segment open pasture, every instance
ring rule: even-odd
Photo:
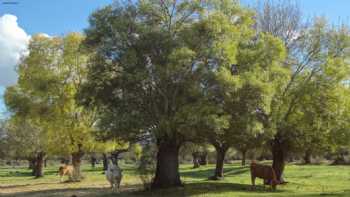
[[[237,164],[227,164],[225,167],[225,180],[219,181],[208,181],[207,179],[211,174],[215,165],[210,165],[196,169],[192,169],[192,165],[181,165],[181,176],[182,180],[186,185],[182,188],[178,188],[166,190],[161,190],[153,192],[143,192],[141,182],[136,171],[133,166],[127,165],[122,165],[124,176],[122,181],[121,192],[117,194],[111,192],[107,181],[101,171],[101,166],[97,166],[94,170],[88,165],[83,165],[83,172],[86,177],[82,182],[76,183],[59,183],[59,178],[57,175],[57,166],[52,166],[45,169],[45,178],[34,179],[30,175],[30,171],[25,168],[16,168],[0,167],[0,196],[9,197],[69,197],[73,195],[80,197],[105,197],[118,196],[127,197],[150,196],[154,197],[171,196],[211,197],[242,196],[304,196],[308,197],[325,196],[350,196],[350,166],[307,165],[288,165],[285,172],[286,179],[289,183],[285,185],[279,186],[275,192],[271,191],[268,186],[262,187],[262,180],[257,180],[258,185],[255,191],[251,191],[249,168],[241,166]]]

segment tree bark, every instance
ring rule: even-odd
[[[208,179],[215,180],[220,180],[224,178],[224,171],[223,171],[225,156],[228,149],[227,147],[223,146],[215,146],[217,156],[216,157],[216,166],[215,171],[213,176]]]
[[[33,168],[33,173],[36,179],[37,178],[43,177],[43,174],[44,176],[43,169],[44,165],[45,153],[43,152],[38,152],[35,161],[34,170]]]
[[[244,150],[242,152],[242,158],[241,165],[244,166],[246,165],[246,152],[248,151]]]
[[[199,156],[199,152],[194,152],[192,153],[193,161],[193,168],[199,168],[200,166],[199,158],[200,160]]]
[[[168,188],[173,187],[182,186],[181,179],[180,181],[179,166],[179,150],[180,146],[175,143],[174,140],[167,140],[158,144],[157,162],[156,169],[155,177],[150,188],[155,189]]]
[[[72,180],[70,181],[81,181],[83,177],[82,178],[81,167],[81,160],[84,155],[84,153],[81,149],[81,145],[79,145],[78,151],[74,153],[72,153],[72,157],[73,173]]]
[[[93,154],[91,157],[91,167],[94,168],[95,168],[96,162],[97,160],[95,156]]]
[[[200,162],[199,160],[200,164],[201,165],[207,165],[208,163],[208,158],[207,160],[208,156],[208,153],[205,151],[201,153],[200,158]]]
[[[285,152],[283,148],[283,145],[277,137],[273,142],[272,149],[273,162],[272,166],[276,174],[277,180],[281,183],[285,182],[284,181],[282,177],[284,171],[285,165],[286,156]]]
[[[107,154],[105,153],[103,153],[103,174],[108,168],[108,161]]]
[[[304,158],[304,164],[311,164],[311,151],[310,150],[306,150],[304,156],[303,160]]]

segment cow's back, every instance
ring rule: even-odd
[[[265,179],[273,180],[276,179],[275,173],[272,167],[270,166],[261,165],[261,164],[252,163],[250,167],[251,168],[251,172],[252,176],[260,178]]]

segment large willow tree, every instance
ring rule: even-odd
[[[244,109],[247,115],[256,117],[259,106],[269,112],[268,104],[273,87],[264,87],[279,76],[270,75],[271,70],[278,72],[278,60],[283,58],[283,45],[276,39],[267,35],[256,35],[253,27],[252,14],[240,7],[237,1],[163,0],[143,0],[113,4],[95,12],[90,18],[90,26],[86,31],[85,47],[94,53],[89,66],[88,77],[80,92],[79,98],[84,105],[98,107],[100,114],[99,126],[112,135],[127,139],[137,140],[150,135],[154,137],[158,148],[156,172],[152,188],[163,188],[181,185],[178,159],[179,149],[182,144],[199,136],[203,137],[210,133],[220,134],[230,127],[230,121],[231,113],[234,109],[223,109],[231,107],[228,100],[245,98],[237,96],[239,87],[252,87],[249,92],[259,91],[258,95],[268,95],[255,99],[258,104],[253,103],[248,109]],[[232,65],[241,64],[239,76],[233,76]],[[219,99],[215,100],[215,86],[222,86]],[[246,46],[245,51],[241,51],[241,62],[237,60],[238,48]],[[227,99],[224,105],[219,103]]]

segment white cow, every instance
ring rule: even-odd
[[[118,165],[114,164],[111,161],[110,163],[109,161],[107,170],[105,172],[107,180],[110,182],[112,190],[118,192],[120,187],[120,185],[122,178],[122,171],[119,167]]]

